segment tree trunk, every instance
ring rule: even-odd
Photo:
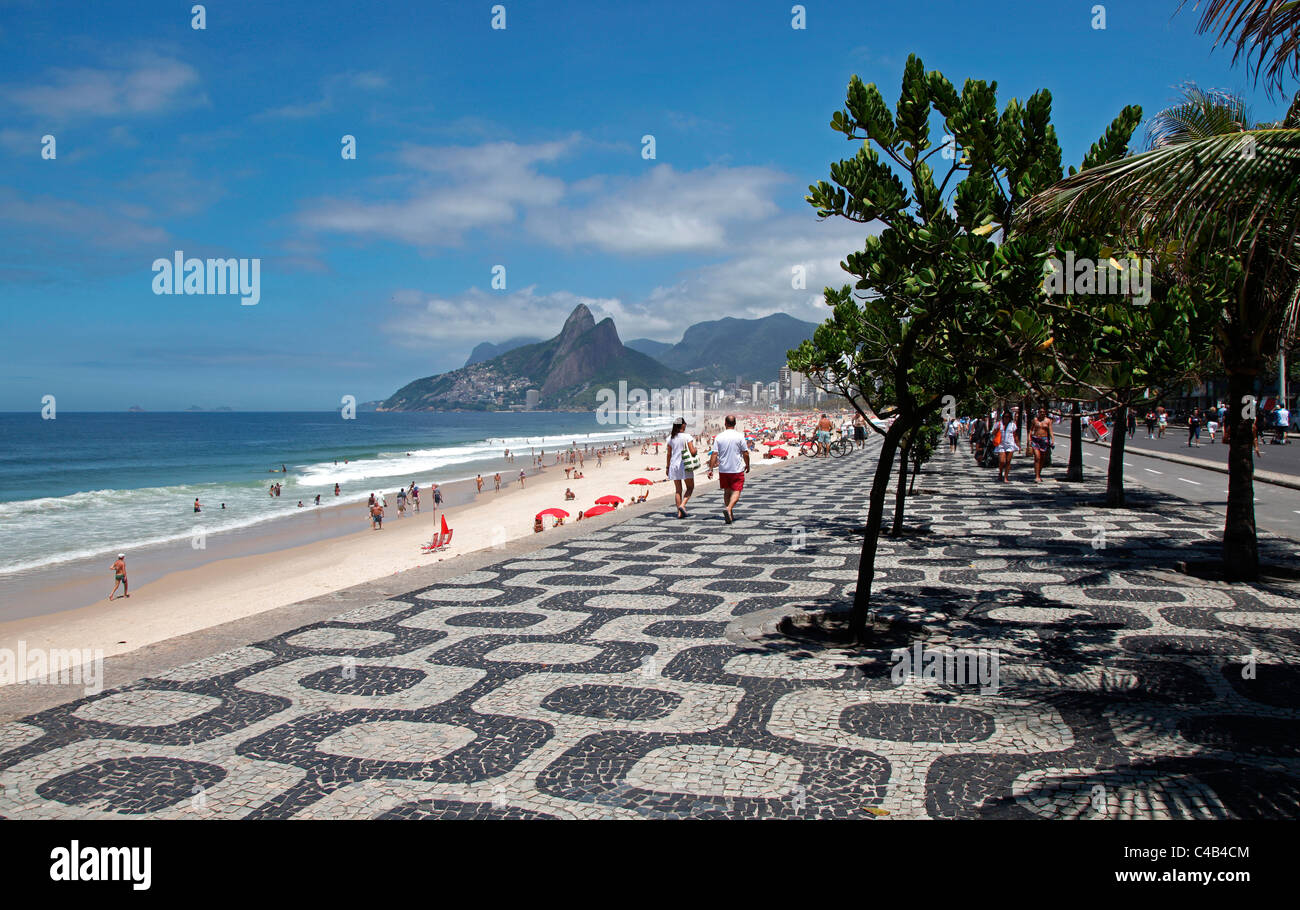
[[[1114,419],[1108,464],[1106,506],[1111,507],[1123,508],[1125,504],[1125,490],[1123,473],[1128,407],[1122,406],[1114,410]]]
[[[1083,481],[1082,462],[1082,429],[1081,404],[1075,400],[1072,409],[1070,431],[1071,446],[1067,471],[1065,479],[1068,482],[1079,482]]]
[[[1245,398],[1253,392],[1253,374],[1230,371],[1227,421],[1230,427],[1228,463],[1229,471],[1229,488],[1223,542],[1223,555],[1225,578],[1236,581],[1255,581],[1259,575],[1259,563],[1253,495],[1253,420],[1244,416]]]
[[[891,535],[897,537],[902,533],[908,475],[909,471],[908,462],[912,447],[910,441],[902,447],[899,463],[899,472],[896,493],[894,514]]]
[[[1016,436],[1017,448],[1019,452],[1026,453],[1027,449],[1023,444],[1027,430],[1026,423],[1027,425],[1028,404],[1027,399],[1021,398],[1018,417],[1016,424],[1017,426]]]
[[[914,462],[912,466],[911,479],[909,483],[909,496],[915,493],[915,481],[921,466],[919,462]]]
[[[878,461],[872,483],[867,520],[859,563],[854,600],[850,620],[850,631],[854,641],[865,641],[867,617],[869,612],[875,560],[883,516],[884,501],[893,468],[893,463],[904,428],[901,416],[890,427],[882,438]]]

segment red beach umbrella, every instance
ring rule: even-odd
[[[788,451],[783,448],[775,448],[770,451],[770,454],[774,457],[788,457]]]
[[[611,494],[600,497],[594,501],[599,505],[614,505],[623,503],[625,499],[612,494]]]
[[[781,444],[775,440],[767,440],[763,442],[762,441],[762,445],[769,447],[773,447]]]
[[[557,508],[549,508],[538,513],[535,517],[540,519],[541,517],[549,515],[562,518],[570,516],[567,511]]]
[[[614,511],[615,507],[611,505],[598,505],[587,510],[583,513],[585,518],[599,515]]]
[[[634,479],[629,482],[630,485],[650,485],[654,482],[644,477],[640,477]]]

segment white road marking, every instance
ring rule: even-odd
[[[1162,472],[1157,471],[1149,468],[1145,468],[1143,469],[1149,473],[1158,475],[1162,475]]]
[[[1189,480],[1185,478],[1179,477],[1178,479],[1184,482],[1195,485],[1201,485],[1200,482]]]

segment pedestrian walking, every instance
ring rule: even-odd
[[[1034,463],[1035,483],[1042,483],[1041,473],[1044,465],[1050,457],[1051,450],[1054,446],[1054,431],[1051,419],[1047,415],[1046,409],[1040,408],[1035,419],[1031,422],[1030,431],[1030,441]]]
[[[123,588],[123,596],[129,598],[129,583],[127,577],[127,572],[125,562],[125,553],[119,553],[116,560],[111,567],[115,575],[115,583],[109,598],[110,601],[114,599],[119,585]]]
[[[1003,482],[1009,482],[1009,472],[1013,455],[1020,450],[1016,441],[1017,426],[1013,420],[1011,410],[1004,410],[999,421],[995,426],[993,438],[994,450],[997,454],[999,471],[999,479]]]
[[[678,520],[688,517],[685,507],[694,491],[694,472],[699,466],[698,454],[694,439],[686,430],[686,420],[679,416],[673,423],[667,445],[666,477],[674,482],[675,490],[675,500]]]
[[[715,467],[719,473],[719,480],[724,502],[723,516],[726,523],[731,524],[734,520],[733,510],[739,499],[743,488],[745,475],[750,469],[749,449],[743,435],[736,430],[736,417],[728,414],[724,420],[725,430],[715,438],[708,476],[711,480]]]

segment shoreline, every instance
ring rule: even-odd
[[[446,493],[446,508],[436,512],[431,508],[398,520],[392,499],[382,531],[359,530],[262,552],[211,559],[197,566],[170,571],[133,587],[131,598],[106,599],[113,582],[107,570],[99,570],[96,582],[104,593],[75,607],[0,622],[0,649],[16,650],[20,641],[29,648],[102,650],[104,657],[115,656],[179,637],[422,567],[427,567],[533,536],[533,516],[544,508],[561,507],[573,514],[592,505],[596,497],[611,493],[627,498],[629,480],[642,475],[653,480],[646,505],[621,505],[614,515],[644,514],[658,509],[671,519],[673,485],[662,481],[664,453],[643,455],[633,447],[630,460],[606,459],[601,469],[589,460],[579,481],[565,478],[562,465],[552,464],[527,477],[524,488],[505,483],[498,494],[487,487],[478,495],[470,485],[466,502],[457,505]],[[419,546],[430,538],[444,513],[454,533],[451,549],[441,554],[421,554]],[[751,462],[754,473],[786,462],[764,460],[758,451]],[[716,491],[701,473],[696,496]],[[572,487],[576,500],[564,502],[564,487]],[[536,537],[544,542],[547,531]]]

